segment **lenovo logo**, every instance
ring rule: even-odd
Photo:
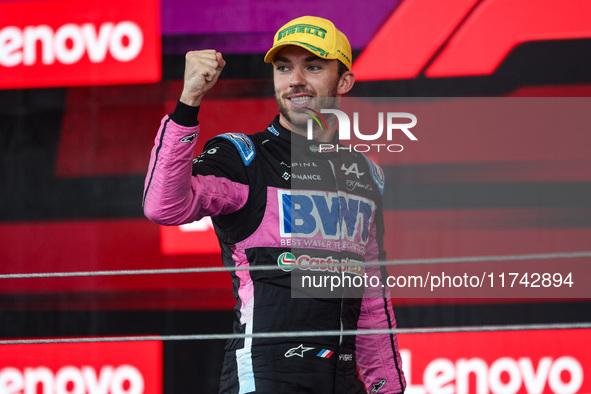
[[[0,2],[0,80],[0,88],[16,88],[141,83],[159,81],[161,73],[161,53],[159,25],[159,4],[157,0],[117,2],[112,0],[94,3],[67,0],[63,1]]]
[[[143,46],[143,34],[141,29],[136,23],[129,21],[117,23],[108,22],[102,24],[98,27],[91,23],[81,25],[73,24],[66,24],[54,31],[49,25],[31,26],[21,29],[15,26],[6,27],[0,30],[0,65],[7,67],[14,67],[22,64],[28,66],[40,63],[46,65],[54,64],[56,61],[63,64],[72,64],[81,60],[83,56],[87,55],[90,62],[97,63],[104,61],[108,52],[116,61],[125,62],[136,59]],[[38,56],[37,46],[40,46],[40,56]]]
[[[144,378],[138,369],[130,365],[114,366],[104,366],[98,370],[91,366],[84,366],[80,368],[73,366],[64,366],[54,373],[51,369],[43,366],[39,367],[19,369],[7,367],[0,370],[0,393],[30,393],[53,394],[69,394],[73,393],[82,394],[88,393],[99,394],[144,394],[145,383]]]
[[[536,330],[484,332],[465,332],[400,335],[402,364],[407,382],[406,394],[464,394],[469,393],[488,394],[568,394],[591,393],[591,383],[588,378],[591,361],[587,347],[580,345],[588,340],[591,330],[575,329],[549,330]]]
[[[501,357],[489,364],[482,358],[477,357],[452,360],[445,358],[438,358],[430,362],[424,370],[423,378],[424,386],[412,386],[409,391],[411,394],[442,393],[498,393],[515,394],[519,392],[534,393],[541,393],[546,392],[568,394],[578,393],[583,383],[583,367],[577,359],[567,356],[563,356],[556,359],[549,357],[544,357],[535,363],[530,357],[521,357],[517,359],[509,357]],[[407,350],[402,350],[401,355],[408,365],[412,362],[412,354]]]
[[[13,344],[3,345],[0,354],[0,394],[162,394],[162,343],[157,341],[130,342],[49,343],[45,344]]]

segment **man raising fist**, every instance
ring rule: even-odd
[[[335,106],[355,83],[351,70],[351,48],[345,35],[326,19],[306,16],[291,21],[279,29],[264,62],[273,64],[273,78],[279,113],[264,131],[250,135],[231,133],[219,135],[208,142],[200,156],[193,158],[193,146],[199,131],[197,116],[204,96],[216,83],[225,65],[222,55],[214,49],[187,53],[183,90],[174,112],[163,119],[152,152],[144,189],[144,213],[151,221],[166,225],[178,225],[211,216],[222,251],[222,260],[230,269],[236,302],[234,332],[244,336],[228,341],[220,385],[220,393],[320,393],[325,394],[402,393],[406,387],[396,336],[392,330],[396,325],[387,287],[361,290],[361,296],[354,297],[345,289],[317,296],[292,287],[292,275],[304,272],[333,277],[363,275],[385,278],[386,269],[364,263],[386,259],[383,244],[384,228],[382,210],[383,173],[378,165],[358,152],[318,150],[318,142],[328,142],[338,145],[335,123],[329,119],[323,127],[313,129],[313,140],[307,140],[308,111],[319,111],[324,105]],[[388,335],[325,335],[322,331],[342,332],[369,329],[391,330]],[[273,333],[311,330],[319,334],[312,336],[274,337]],[[255,270],[262,266],[275,269]],[[350,185],[363,185],[352,190]]]
[[[215,85],[226,63],[222,57],[221,53],[214,50],[203,50],[201,51],[190,51],[186,55],[183,90],[180,99],[183,104],[195,107],[199,106],[204,95],[208,91]]]

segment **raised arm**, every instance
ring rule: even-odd
[[[210,175],[206,172],[193,176],[194,145],[198,138],[199,128],[197,117],[202,98],[216,83],[225,63],[220,53],[213,50],[189,52],[186,56],[185,73],[183,91],[174,112],[164,117],[156,136],[145,181],[143,203],[144,215],[156,223],[167,225],[175,225],[192,222],[206,216],[215,216],[234,212],[245,204],[248,194],[248,186],[219,175],[214,169]],[[234,158],[228,157],[228,162]]]

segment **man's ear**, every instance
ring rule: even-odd
[[[341,76],[338,85],[337,93],[340,95],[343,95],[347,93],[351,90],[353,86],[355,81],[355,77],[352,71],[345,71]]]

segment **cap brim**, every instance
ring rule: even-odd
[[[272,63],[275,57],[279,51],[285,47],[292,45],[294,46],[298,46],[307,50],[313,54],[318,55],[312,51],[306,44],[295,41],[290,41],[292,42],[287,42],[279,44],[271,48],[267,53],[264,58],[264,63]],[[330,54],[326,55],[328,56],[318,57],[325,59],[329,59],[333,60],[338,58]]]

